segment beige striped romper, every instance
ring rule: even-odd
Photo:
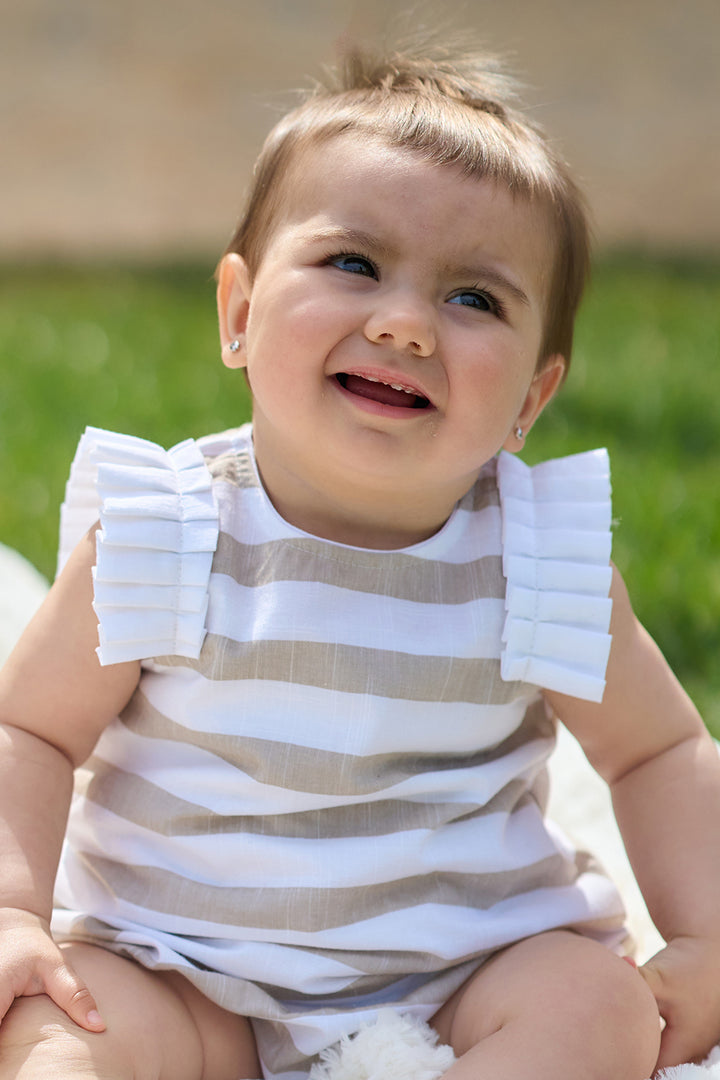
[[[530,467],[505,453],[489,463],[438,534],[402,551],[372,551],[319,540],[289,525],[276,513],[259,480],[248,426],[166,451],[147,441],[89,428],[80,443],[63,508],[61,558],[100,515],[95,591],[102,663],[142,659],[142,678],[129,704],[103,735],[79,779],[57,883],[56,933],[103,944],[150,967],[177,969],[220,1005],[253,1018],[266,1077],[298,1080],[319,1051],[371,1020],[389,1003],[426,1020],[490,953],[518,939],[556,926],[572,926],[615,947],[623,938],[621,900],[602,872],[544,821],[545,763],[554,741],[538,686],[599,700],[609,647],[610,488],[606,453],[601,450]]]

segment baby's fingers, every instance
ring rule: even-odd
[[[654,996],[664,1022],[657,1068],[665,1068],[703,1059],[717,1040],[719,1031],[718,1014],[719,995],[711,993],[712,985],[718,983],[715,971],[711,971],[710,988],[695,972],[692,980],[682,969],[682,965],[674,961],[683,956],[678,949],[674,958],[670,947],[639,969]]]
[[[105,1024],[98,1010],[96,1002],[86,985],[73,969],[63,962],[58,964],[49,971],[45,978],[45,992],[75,1023],[91,1032],[100,1032],[105,1030]]]

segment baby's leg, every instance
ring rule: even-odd
[[[433,1022],[441,1040],[451,1045],[459,1059],[445,1075],[444,1080],[513,1080],[532,1076],[534,1080],[644,1080],[652,1074],[659,1053],[660,1023],[656,1004],[641,976],[629,965],[597,943],[570,932],[554,931],[524,940],[497,955],[477,972],[439,1011]]]
[[[108,1029],[103,1034],[91,1034],[78,1027],[45,995],[17,999],[0,1027],[0,1080],[120,1080],[236,1080],[261,1076],[249,1022],[214,1005],[178,974],[153,973],[132,962],[93,945],[74,944],[67,946],[70,962],[91,989]]]

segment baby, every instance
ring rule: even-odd
[[[720,862],[720,765],[701,720],[633,613],[622,580],[610,563],[609,473],[603,450],[529,467],[515,457],[567,372],[588,257],[587,225],[577,188],[544,138],[513,105],[508,83],[476,58],[399,55],[375,61],[351,55],[337,85],[319,89],[274,128],[261,154],[245,216],[217,272],[222,361],[245,372],[253,395],[253,424],[164,451],[152,442],[89,428],[77,452],[63,512],[63,572],[6,666],[1,679],[0,1079],[225,1080],[304,1077],[318,1053],[389,1006],[429,1021],[457,1055],[447,1080],[645,1079],[655,1068],[703,1054],[720,1035]],[[611,788],[616,814],[643,893],[667,947],[639,971],[626,962],[622,904],[603,872],[544,821],[545,767],[557,719],[568,726]]]

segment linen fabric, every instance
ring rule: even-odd
[[[104,733],[78,781],[57,883],[56,934],[99,943],[153,968],[178,970],[222,1006],[253,1018],[266,1077],[297,1080],[322,1049],[371,1020],[389,1003],[427,1020],[487,957],[510,942],[553,927],[569,926],[616,947],[624,937],[620,896],[588,855],[576,852],[543,818],[554,727],[538,690],[543,686],[599,701],[609,649],[610,513],[608,456],[601,450],[530,468],[506,453],[489,463],[438,534],[400,551],[373,551],[322,541],[289,525],[278,515],[259,481],[250,426],[166,450],[146,441],[89,428],[78,449],[62,513],[61,562],[84,530],[100,517],[95,588],[102,664],[141,658],[141,682],[126,708]]]

